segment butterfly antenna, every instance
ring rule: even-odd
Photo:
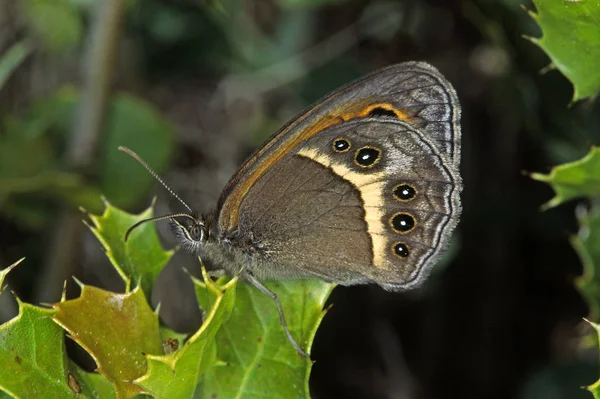
[[[169,193],[173,196],[181,203],[192,213],[194,213],[190,206],[179,197],[154,171],[143,159],[134,152],[126,147],[120,146],[117,148],[121,151],[126,153],[132,157],[137,161],[143,166],[144,166],[149,173],[167,189]]]
[[[139,221],[130,227],[127,231],[125,235],[124,241],[126,242],[128,239],[131,232],[139,226],[148,222],[153,222],[162,220],[166,219],[170,219],[176,217],[186,217],[194,220],[196,219],[192,216],[184,213],[180,213],[176,214],[172,214],[161,216],[149,218]]]

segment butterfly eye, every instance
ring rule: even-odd
[[[194,240],[195,241],[201,241],[203,238],[203,228],[204,227],[199,224],[195,223],[188,229],[190,239]]]

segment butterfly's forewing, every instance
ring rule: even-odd
[[[300,115],[277,133],[243,165],[230,181],[221,196],[218,212],[219,232],[230,236],[247,241],[261,254],[253,272],[261,278],[319,277],[346,285],[372,281],[390,289],[399,289],[419,282],[445,246],[460,214],[461,181],[458,172],[460,157],[459,105],[454,90],[439,72],[427,64],[410,62],[383,69],[333,93]]]
[[[231,179],[221,194],[218,207],[219,230],[223,232],[237,229],[239,207],[248,191],[264,173],[293,148],[329,126],[353,119],[366,117],[372,115],[393,114],[424,131],[447,162],[457,169],[460,162],[460,109],[455,91],[446,79],[434,68],[428,64],[419,62],[406,62],[383,69],[365,77],[334,92],[303,112],[270,138],[265,144],[250,157]]]

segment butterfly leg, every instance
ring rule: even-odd
[[[245,272],[244,276],[251,284],[263,293],[270,297],[275,303],[280,317],[280,323],[283,328],[288,340],[296,350],[299,354],[305,357],[310,357],[296,342],[290,332],[287,325],[281,304],[276,294],[264,286],[254,275],[249,272]]]

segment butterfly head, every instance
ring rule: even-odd
[[[179,244],[184,248],[192,252],[197,253],[208,238],[208,228],[207,217],[192,211],[192,208],[175,193],[154,171],[143,159],[130,149],[122,146],[118,148],[129,155],[136,160],[161,184],[190,212],[188,213],[176,213],[157,217],[153,217],[139,221],[128,229],[125,235],[125,242],[133,230],[142,224],[149,222],[154,222],[162,220],[170,219],[173,230]]]
[[[206,222],[206,218],[202,215],[192,214],[179,214],[170,218],[172,228],[177,240],[182,247],[190,252],[197,253],[208,238],[208,226]]]

